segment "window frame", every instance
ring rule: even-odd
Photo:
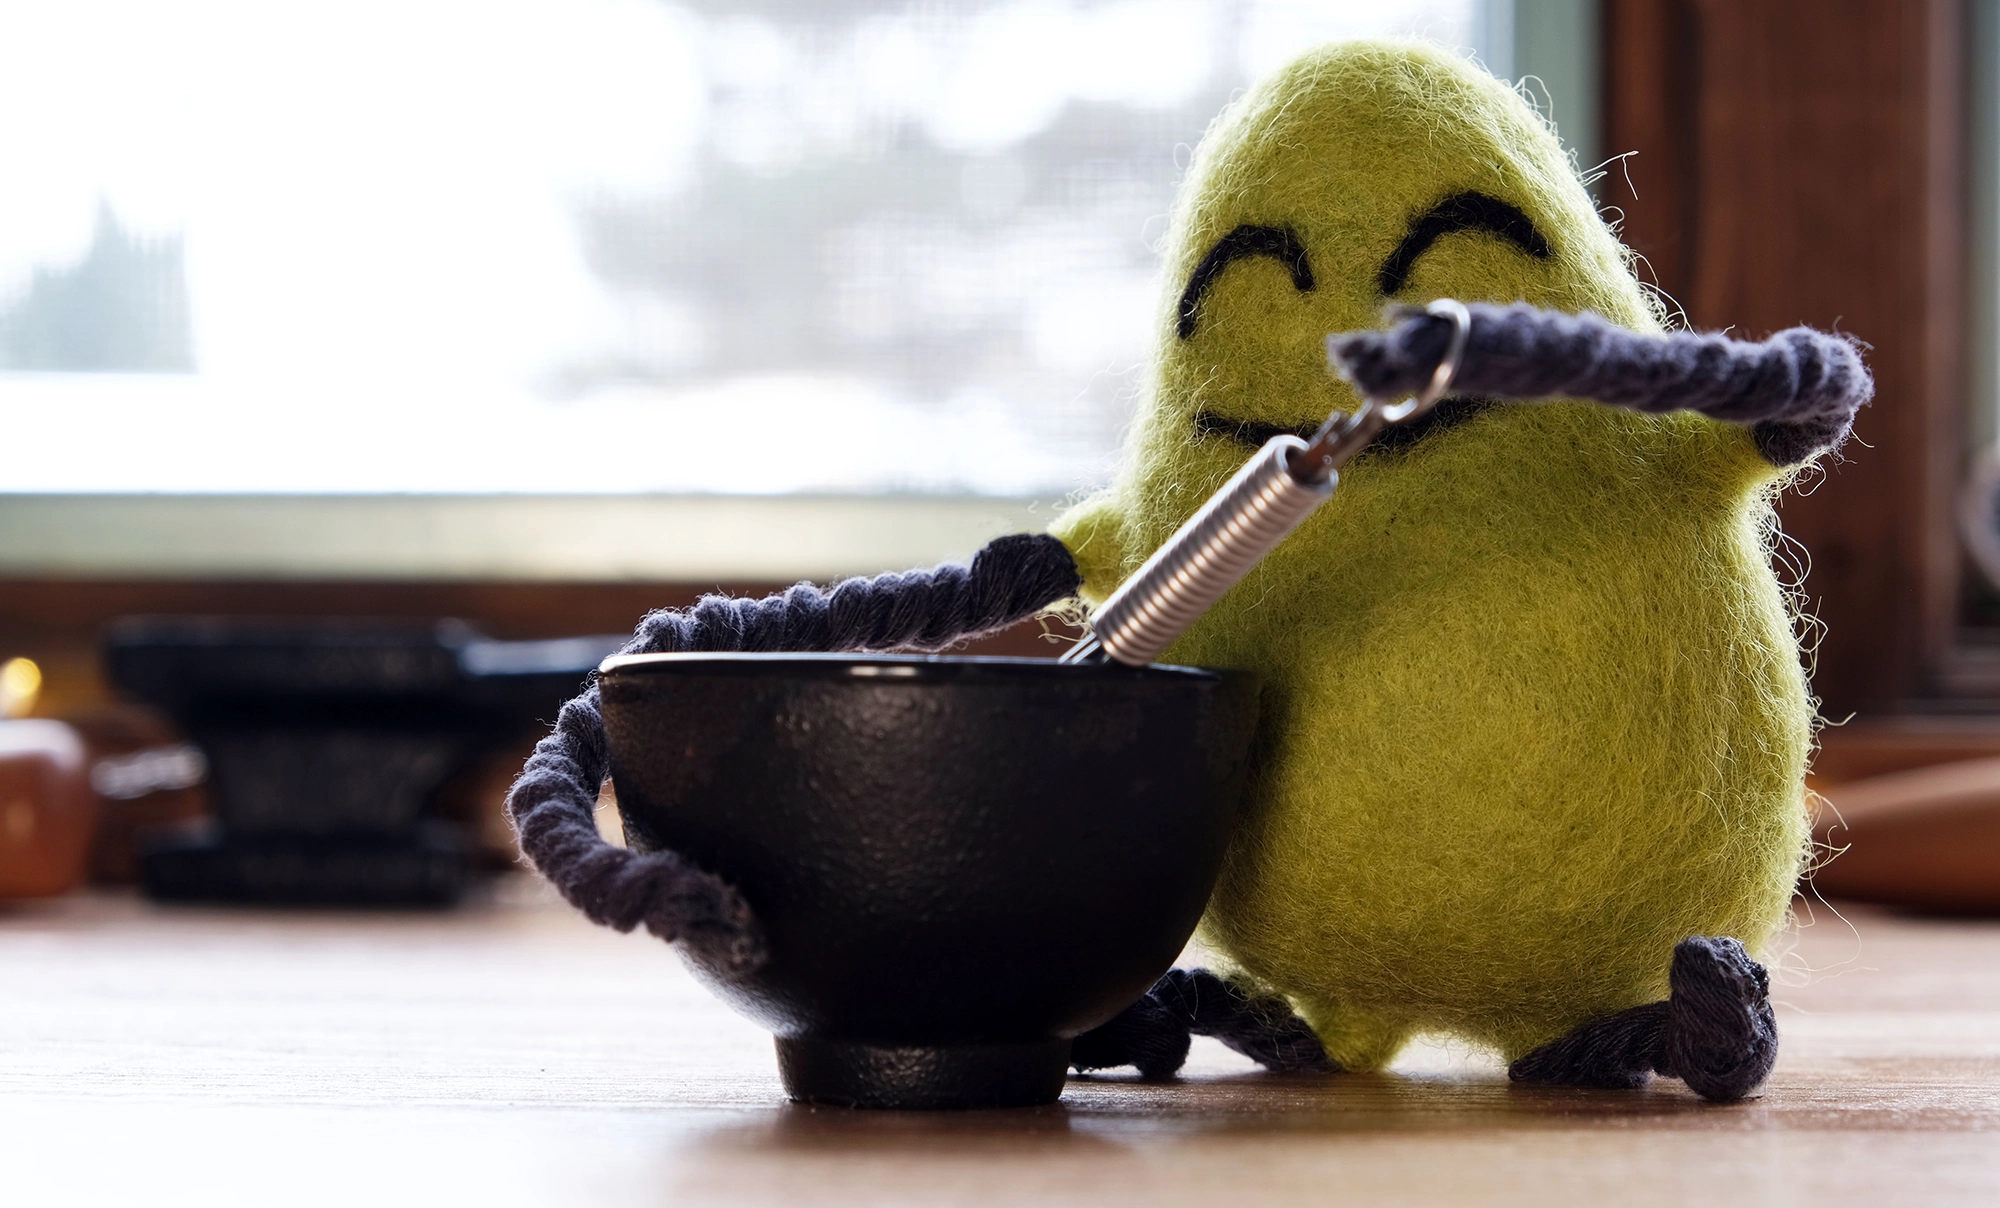
[[[1765,0],[1752,6],[1717,0],[1607,0],[1603,9],[1606,147],[1636,153],[1609,176],[1605,197],[1652,278],[1697,327],[1759,336],[1799,323],[1851,332],[1867,343],[1878,391],[1841,458],[1787,492],[1779,507],[1784,530],[1810,553],[1804,603],[1824,624],[1814,656],[1813,683],[1825,716],[1977,710],[2000,696],[2000,664],[1960,622],[1964,566],[1955,524],[1955,502],[1968,459],[1968,17],[1966,0]]]

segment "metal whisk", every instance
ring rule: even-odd
[[[1452,319],[1453,335],[1429,382],[1418,395],[1391,406],[1366,398],[1353,413],[1333,412],[1309,442],[1286,433],[1274,437],[1192,516],[1106,601],[1090,620],[1091,632],[1060,659],[1067,664],[1111,660],[1131,666],[1147,666],[1336,490],[1339,468],[1385,428],[1425,414],[1450,388],[1463,356],[1472,323],[1468,310],[1456,300],[1439,299],[1425,309],[1431,314]]]

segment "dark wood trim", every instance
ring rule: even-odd
[[[2000,716],[1988,714],[1955,716],[1905,715],[1866,719],[1828,728],[1820,734],[1820,748],[1813,761],[1813,777],[1822,786],[1964,760],[2000,757]]]
[[[0,660],[20,654],[38,660],[45,672],[43,715],[66,715],[99,707],[111,698],[97,668],[98,639],[107,623],[119,617],[144,614],[428,619],[459,618],[498,638],[519,639],[630,632],[641,616],[655,608],[685,607],[707,592],[758,597],[789,586],[782,583],[510,582],[98,580],[0,579]],[[1045,641],[1043,623],[1033,620],[965,647],[967,653],[1054,657],[1079,632],[1051,620],[1046,630],[1063,635],[1064,644]]]
[[[376,618],[460,618],[473,622],[496,638],[521,639],[629,631],[640,616],[654,608],[687,606],[706,592],[761,595],[783,588],[784,584],[752,582],[701,584],[610,582],[487,582],[30,579],[0,580],[0,635],[13,640],[94,641],[106,622],[121,616],[156,613],[278,617],[345,616]]]
[[[1607,201],[1625,212],[1627,236],[1694,325],[1758,336],[1799,323],[1848,330],[1868,343],[1879,390],[1843,460],[1780,506],[1786,531],[1812,553],[1806,593],[1826,628],[1813,679],[1829,713],[1907,709],[1954,687],[1961,563],[1951,512],[1964,454],[1965,55],[1962,0],[1605,0],[1605,125],[1608,150],[1639,152],[1607,181]]]
[[[1605,156],[1622,156],[1603,184],[1604,203],[1619,222],[1621,238],[1641,257],[1640,277],[1678,303],[1693,275],[1690,253],[1696,234],[1698,184],[1694,113],[1698,88],[1695,36],[1698,18],[1689,0],[1606,0],[1603,10],[1602,124]]]

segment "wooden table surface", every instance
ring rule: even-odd
[[[1778,991],[1783,1057],[1763,1097],[1735,1107],[1702,1104],[1674,1082],[1638,1094],[1513,1088],[1491,1059],[1435,1045],[1412,1050],[1391,1074],[1306,1080],[1271,1077],[1204,1039],[1179,1083],[1075,1078],[1057,1107],[928,1116],[800,1108],[782,1099],[768,1038],[712,1001],[658,941],[594,929],[518,877],[481,906],[443,915],[294,914],[157,908],[123,897],[80,897],[0,909],[0,1202],[8,1205],[755,1204],[1139,1204],[1366,1203],[1869,1204],[2000,1203],[2000,922],[1915,921],[1853,908],[1801,928]]]

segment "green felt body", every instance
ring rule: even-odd
[[[1664,996],[1672,945],[1688,935],[1731,935],[1758,951],[1780,930],[1806,845],[1802,782],[1814,721],[1790,616],[1767,557],[1778,472],[1759,456],[1747,431],[1686,414],[1654,418],[1582,403],[1500,405],[1399,452],[1372,452],[1348,466],[1335,497],[1167,652],[1167,662],[1253,668],[1266,677],[1266,717],[1244,814],[1202,934],[1245,972],[1290,996],[1344,1067],[1375,1068],[1415,1032],[1453,1033],[1517,1056],[1591,1018]],[[1326,367],[1323,336],[1385,322],[1376,273],[1418,214],[1447,195],[1476,189],[1521,207],[1549,239],[1554,255],[1541,260],[1486,232],[1448,234],[1418,261],[1398,303],[1450,297],[1596,312],[1638,330],[1659,322],[1551,131],[1513,90],[1455,56],[1416,44],[1357,42],[1313,51],[1230,106],[1204,137],[1173,215],[1152,379],[1116,483],[1056,522],[1100,601],[1247,458],[1244,446],[1196,431],[1195,412],[1295,427],[1356,401]],[[1238,260],[1213,285],[1192,338],[1175,335],[1175,304],[1197,261],[1225,234],[1243,223],[1292,228],[1305,243],[1317,287],[1302,293],[1274,258]]]

